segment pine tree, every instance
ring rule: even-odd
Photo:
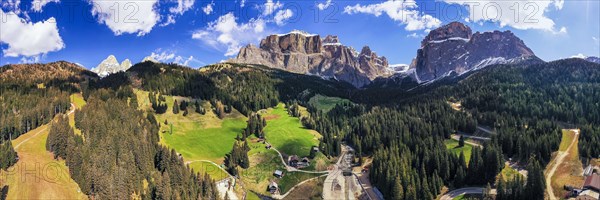
[[[178,114],[179,112],[179,106],[177,100],[175,100],[173,106],[173,114]]]
[[[544,195],[545,181],[543,173],[543,170],[539,162],[536,158],[535,156],[531,156],[527,167],[528,175],[527,179],[527,183],[525,187],[525,191],[528,196],[529,199],[543,199]]]
[[[400,180],[400,179],[399,175],[396,179],[395,184],[393,188],[393,199],[397,199],[399,200],[404,199],[404,190]]]
[[[461,134],[459,141],[459,147],[463,147],[465,144],[464,136],[462,135]]]

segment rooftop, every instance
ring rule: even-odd
[[[597,191],[600,191],[600,175],[599,175],[595,173],[587,177],[584,183],[584,188],[588,188],[593,189]]]

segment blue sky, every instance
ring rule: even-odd
[[[476,31],[510,30],[523,40],[543,60],[554,60],[579,54],[600,56],[600,3],[596,0],[505,1],[488,0],[470,1],[461,0],[415,1],[411,0],[401,1],[305,0],[300,1],[272,0],[203,1],[185,0],[20,0],[1,0],[0,27],[0,65],[11,63],[49,62],[63,60],[79,63],[88,68],[93,68],[110,54],[114,55],[121,61],[127,58],[136,63],[149,56],[164,62],[175,62],[193,67],[199,67],[235,56],[239,47],[252,43],[256,44],[268,34],[286,33],[296,29],[324,36],[329,34],[338,35],[343,44],[360,50],[366,44],[380,55],[386,56],[391,64],[410,63],[420,46],[420,42],[428,31],[452,21],[461,21]]]

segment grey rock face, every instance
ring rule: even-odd
[[[421,47],[417,52],[417,56],[414,65],[418,77],[420,81],[430,81],[448,74],[452,71],[460,74],[470,70],[481,68],[493,64],[501,64],[514,62],[516,60],[525,60],[530,57],[535,56],[531,49],[526,46],[522,40],[509,31],[499,32],[501,31],[485,32],[483,33],[477,32],[473,34],[469,27],[459,22],[453,22],[430,32],[421,43]]]
[[[325,78],[332,78],[350,83],[356,87],[362,87],[368,84],[377,77],[389,76],[388,63],[386,57],[380,57],[368,47],[364,47],[360,53],[350,47],[342,45],[337,36],[329,35],[323,39],[318,35],[313,35],[298,31],[294,31],[288,34],[278,35],[271,35],[261,41],[259,48],[253,45],[249,45],[242,48],[235,59],[230,60],[229,62],[266,65],[265,66],[281,69],[296,73],[315,75]]]

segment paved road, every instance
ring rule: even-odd
[[[468,144],[482,148],[482,145],[477,143],[475,143],[465,140],[465,143]],[[460,141],[460,135],[453,134],[452,136],[451,134],[451,138],[457,141]]]
[[[574,131],[575,135],[569,146],[566,151],[558,151],[557,155],[555,159],[551,161],[549,165],[553,165],[552,166],[546,175],[546,189],[550,200],[553,200],[557,199],[553,192],[552,186],[551,183],[551,178],[554,174],[556,170],[562,163],[564,159],[568,154],[568,153],[574,145],[577,140],[578,140],[579,130],[572,130],[570,131]]]
[[[478,129],[489,134],[495,134],[495,131],[492,130],[486,127],[480,126],[478,124],[477,129]]]
[[[354,176],[343,176],[343,169],[350,168],[350,160],[352,159],[352,155],[347,152],[353,150],[349,147],[344,145],[342,147],[342,152],[337,162],[327,177],[323,186],[323,199],[328,200],[333,199],[337,200],[342,199],[354,199],[354,192],[362,189],[359,184],[356,180]]]
[[[441,197],[440,200],[451,200],[457,197],[458,196],[465,194],[483,194],[485,188],[477,187],[469,187],[467,188],[462,188],[458,189],[448,192]],[[496,194],[496,190],[494,189],[492,189],[490,193],[492,194]]]

